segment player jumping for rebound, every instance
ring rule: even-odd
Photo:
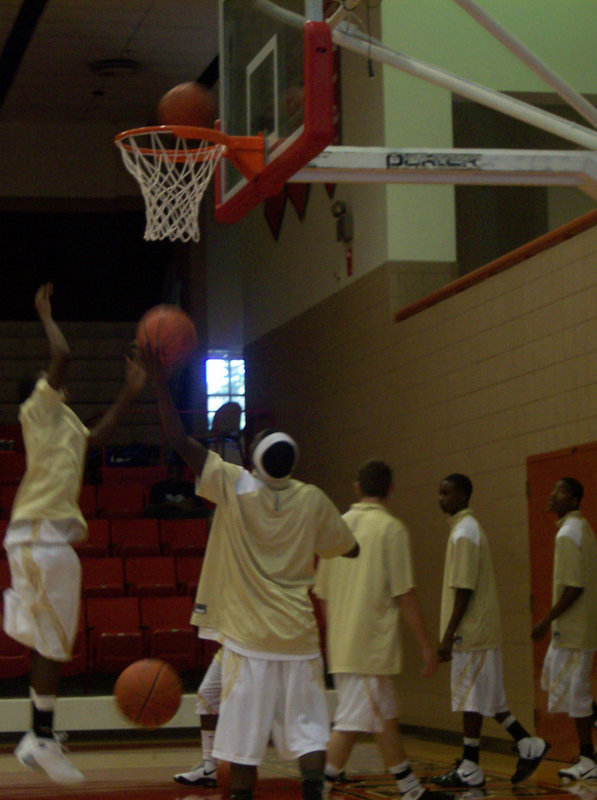
[[[65,402],[64,377],[71,358],[69,345],[52,316],[52,284],[45,284],[36,292],[35,305],[49,342],[50,360],[47,372],[37,381],[30,397],[21,405],[19,413],[27,459],[27,468],[16,495],[4,543],[9,558],[12,586],[4,592],[4,629],[14,639],[31,648],[30,691],[32,706],[32,729],[24,735],[14,753],[25,766],[43,770],[55,783],[80,783],[85,777],[64,755],[61,736],[54,733],[53,720],[62,663],[70,660],[79,622],[81,579],[81,566],[72,544],[85,538],[87,527],[78,503],[87,449],[102,446],[119,420],[146,383],[146,373],[139,363],[127,359],[125,384],[114,402],[93,429],[89,431]]]

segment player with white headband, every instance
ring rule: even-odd
[[[288,434],[276,431],[267,430],[260,433],[254,442],[252,458],[255,472],[259,478],[272,488],[277,489],[284,488],[288,483],[298,460],[299,451],[296,443]]]
[[[298,447],[290,435],[277,431],[264,431],[253,441],[253,471],[227,462],[186,434],[168,391],[167,375],[151,353],[143,353],[155,387],[166,438],[196,474],[196,493],[216,504],[192,620],[195,625],[216,631],[223,644],[221,703],[212,756],[230,762],[231,800],[253,800],[258,768],[271,736],[282,757],[298,759],[302,780],[302,800],[322,800],[323,778],[329,725],[318,631],[309,591],[313,583],[315,557],[358,556],[358,543],[332,502],[319,488],[292,478],[298,457]]]

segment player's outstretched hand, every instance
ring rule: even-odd
[[[141,392],[147,380],[147,372],[142,362],[141,355],[137,352],[133,359],[125,355],[125,378],[126,384],[129,390],[136,395]]]
[[[43,319],[51,318],[52,314],[51,298],[53,291],[53,283],[45,283],[40,286],[37,291],[35,297],[35,307],[40,318]]]
[[[138,349],[138,355],[142,364],[155,387],[167,383],[171,370],[164,366],[159,356],[152,347],[147,346]]]

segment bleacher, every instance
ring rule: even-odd
[[[209,518],[175,519],[151,519],[143,517],[151,485],[166,477],[167,467],[159,465],[146,467],[102,467],[100,485],[83,484],[79,502],[88,525],[88,538],[75,546],[82,564],[82,593],[80,623],[72,661],[64,665],[62,677],[83,676],[87,685],[98,685],[101,675],[115,675],[135,660],[144,657],[160,658],[170,663],[181,673],[187,673],[193,684],[205,670],[213,656],[214,646],[197,638],[197,630],[189,624],[192,607],[209,533]],[[25,468],[23,452],[15,450],[0,452],[0,536],[4,536],[16,490]],[[0,631],[0,679],[27,675],[29,668],[29,650]],[[0,591],[10,585],[10,576],[4,548],[0,548]]]

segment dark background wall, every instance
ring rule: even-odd
[[[0,211],[0,240],[2,244],[2,291],[0,295],[0,320],[27,320],[36,318],[32,300],[36,289],[42,282],[51,281],[55,283],[55,312],[58,319],[73,321],[96,321],[101,320],[124,321],[137,319],[145,310],[163,299],[165,281],[172,254],[172,245],[168,242],[144,242],[143,235],[145,222],[143,211],[120,211],[110,212],[48,212]]]

